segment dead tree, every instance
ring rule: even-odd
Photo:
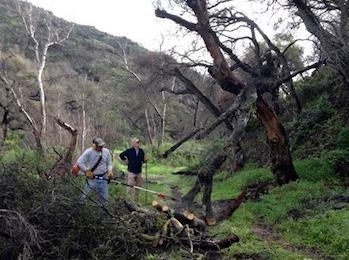
[[[160,119],[162,121],[166,120],[163,118],[164,112],[166,109],[161,112],[161,111],[149,94],[147,91],[147,87],[144,79],[135,71],[130,67],[129,62],[129,58],[126,50],[128,46],[127,47],[127,42],[123,46],[119,41],[118,44],[122,52],[122,54],[121,58],[122,58],[124,63],[122,68],[127,72],[134,78],[141,89],[143,94],[143,98],[145,103],[150,105],[150,107],[154,110],[156,114]],[[150,120],[150,116],[154,116],[152,114],[147,107],[145,107],[144,112],[146,127],[150,144],[153,145],[156,133],[156,125],[157,124],[153,123],[153,128]],[[155,122],[154,119],[153,122]],[[166,111],[165,114],[166,116]]]
[[[272,108],[272,104],[265,100],[266,95],[275,95],[281,85],[290,81],[301,72],[293,72],[286,66],[282,51],[278,50],[264,32],[250,19],[245,15],[238,12],[234,13],[232,8],[225,8],[218,10],[215,5],[209,6],[208,1],[200,0],[186,0],[184,2],[194,15],[195,23],[159,8],[155,12],[156,16],[171,20],[183,27],[190,32],[196,33],[203,41],[205,46],[214,63],[208,67],[208,71],[222,89],[237,96],[230,108],[219,116],[206,130],[202,131],[199,135],[207,134],[231,116],[234,118],[232,123],[236,132],[229,138],[229,142],[234,143],[241,139],[253,103],[258,108],[256,112],[266,130],[268,143],[271,151],[270,158],[272,171],[279,185],[285,184],[298,178],[293,164],[286,132]],[[225,41],[238,41],[243,39],[251,41],[255,50],[256,64],[248,64],[244,62],[235,54],[233,50],[225,45]],[[271,70],[265,72],[263,54],[260,50],[260,44],[256,39],[256,33],[260,34],[269,48],[284,66],[278,74],[279,67],[271,66]],[[239,26],[244,26],[250,28],[251,36],[236,38],[232,36],[225,36],[231,31],[236,31]],[[212,178],[210,173],[204,178],[208,181],[204,202],[209,206],[210,187]],[[198,190],[198,183],[193,188],[184,198],[192,200]],[[247,78],[244,82],[232,72],[237,69],[243,72]],[[306,69],[321,65],[321,61],[303,68]],[[235,65],[230,67],[227,55]],[[211,213],[209,208],[205,210],[208,218]],[[226,144],[226,151],[230,146]]]
[[[349,20],[349,2],[346,0],[328,2],[324,0],[311,1],[297,0],[290,1],[295,5],[298,11],[297,13],[301,18],[308,31],[316,37],[321,44],[321,47],[325,54],[328,62],[330,64],[343,76],[344,81],[347,86],[349,85],[349,70],[348,66],[349,60],[349,34],[348,30]],[[323,12],[327,12],[327,17],[321,18]]]
[[[244,134],[244,131],[250,115],[250,106],[256,101],[257,95],[254,88],[245,87],[235,99],[232,105],[228,108],[226,112],[216,119],[207,129],[211,129],[215,126],[217,126],[217,122],[223,122],[230,114],[235,113],[235,118],[232,122],[233,131],[227,140],[225,140],[225,145],[222,151],[212,157],[213,159],[209,160],[208,166],[201,168],[198,173],[196,182],[192,188],[182,199],[188,202],[193,202],[196,195],[200,192],[202,187],[204,187],[204,192],[202,202],[205,207],[205,216],[206,220],[209,225],[214,225],[216,221],[215,215],[212,209],[211,201],[211,197],[213,176],[215,173],[221,166],[230,154],[232,154],[232,149],[238,146]],[[208,134],[204,130],[201,134],[203,135]]]
[[[21,16],[26,31],[33,44],[33,49],[35,56],[35,60],[36,78],[39,90],[40,96],[41,122],[40,128],[39,130],[40,136],[45,134],[47,126],[46,103],[45,90],[43,82],[43,75],[46,65],[47,57],[49,48],[55,45],[60,44],[67,40],[74,26],[53,18],[47,11],[43,11],[33,10],[32,4],[25,2],[20,3],[18,0],[18,11]]]
[[[55,118],[56,123],[61,127],[69,132],[71,136],[70,142],[68,147],[64,155],[59,155],[60,157],[59,159],[47,173],[45,173],[46,177],[49,179],[54,178],[58,176],[65,176],[69,175],[71,167],[72,167],[73,159],[73,155],[76,148],[78,132],[77,129],[64,122],[60,119],[59,118]]]
[[[336,70],[342,75],[344,84],[348,86],[349,84],[349,70],[347,65],[349,62],[349,35],[348,31],[349,19],[349,2],[346,0],[333,1],[321,0],[280,0],[274,1],[274,0],[267,4],[272,5],[279,4],[283,9],[288,8],[290,9],[292,15],[297,15],[304,24],[307,30],[314,36],[320,44],[317,46],[320,50],[321,54],[328,64]]]
[[[14,86],[15,82],[10,83],[7,79],[7,78],[1,75],[0,74],[0,79],[4,84],[7,91],[11,93],[13,96],[17,106],[18,106],[19,110],[24,116],[29,124],[32,130],[35,139],[36,145],[39,151],[42,152],[43,148],[41,142],[41,137],[39,129],[33,118],[23,106],[21,101],[17,95],[15,89],[14,91]]]
[[[8,129],[10,123],[10,119],[11,120],[9,116],[10,110],[10,100],[9,102],[10,96],[10,92],[8,88],[5,88],[5,93],[3,93],[0,102],[0,107],[2,110],[2,112],[0,120],[1,131],[0,142],[0,150],[1,148],[5,142],[7,137]]]
[[[217,82],[222,89],[231,93],[237,95],[244,89],[249,88],[256,89],[258,99],[256,99],[257,113],[267,131],[267,140],[271,150],[271,162],[273,172],[280,185],[296,179],[298,177],[293,165],[286,134],[281,124],[276,115],[265,100],[265,94],[269,93],[273,94],[274,89],[286,82],[291,80],[290,75],[296,76],[290,72],[284,71],[281,75],[277,75],[279,80],[275,80],[275,77],[269,77],[263,73],[263,62],[259,44],[256,38],[256,32],[260,33],[268,45],[275,53],[277,51],[269,38],[245,15],[227,8],[218,10],[208,5],[207,1],[199,0],[188,0],[184,3],[193,12],[196,22],[191,22],[179,16],[169,13],[162,9],[156,9],[156,16],[171,20],[190,31],[199,35],[203,41],[207,50],[211,56],[214,64],[208,68],[209,73]],[[258,60],[257,67],[247,64],[238,58],[231,48],[227,47],[219,37],[224,37],[225,32],[232,28],[228,26],[239,26],[242,24],[251,27],[251,36],[247,37],[254,44]],[[248,75],[248,79],[246,83],[237,78],[232,71],[238,68]],[[225,55],[227,55],[236,64],[231,68]],[[237,41],[238,39],[228,35],[225,39]],[[239,121],[239,115],[237,114],[237,118]]]

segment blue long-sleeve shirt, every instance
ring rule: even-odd
[[[142,171],[142,164],[144,161],[145,154],[144,153],[143,149],[139,148],[137,155],[136,153],[136,149],[132,147],[122,152],[119,157],[120,157],[120,159],[124,161],[127,157],[128,163],[128,171],[133,173],[136,174],[140,174]]]

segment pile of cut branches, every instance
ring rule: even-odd
[[[239,241],[239,239],[235,234],[221,240],[214,240],[204,232],[206,228],[206,223],[201,219],[197,217],[194,213],[187,210],[175,210],[171,208],[162,201],[153,201],[152,206],[159,212],[161,216],[167,219],[160,230],[155,230],[155,232],[142,234],[142,237],[153,247],[165,248],[175,244],[180,246],[189,251],[191,254],[195,252],[204,253],[208,251],[217,251],[226,248]],[[141,216],[145,218],[154,216],[155,212],[147,209],[141,208],[127,202],[125,203],[133,215]]]
[[[211,251],[217,251],[238,241],[237,237],[233,236],[224,240],[215,241],[204,233],[205,223],[198,219],[191,213],[180,214],[161,205],[159,210],[141,208],[129,203],[122,199],[112,199],[106,207],[102,206],[92,196],[85,205],[79,206],[78,202],[80,194],[78,187],[82,187],[83,183],[69,177],[58,178],[53,181],[49,181],[19,163],[15,164],[3,164],[0,168],[0,259],[30,259],[34,258],[81,259],[95,258],[102,259],[141,259],[148,253],[162,253],[171,250],[183,249],[190,254]]]

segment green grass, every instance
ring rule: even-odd
[[[209,229],[210,233],[218,238],[223,238],[233,233],[239,236],[240,241],[224,251],[223,259],[233,259],[238,256],[243,257],[254,257],[260,259],[312,259],[325,256],[333,257],[337,259],[349,259],[349,253],[349,227],[349,213],[347,204],[340,210],[334,210],[333,204],[327,202],[324,198],[342,194],[349,194],[343,188],[338,185],[339,181],[334,174],[333,166],[328,158],[332,158],[330,154],[326,154],[320,158],[317,158],[295,161],[295,167],[300,177],[299,181],[278,187],[274,187],[268,194],[264,195],[257,201],[247,201],[228,219]],[[245,169],[233,175],[226,171],[219,172],[214,176],[212,196],[212,200],[235,198],[247,185],[260,181],[271,181],[273,177],[270,169],[258,168],[249,164]],[[147,186],[151,189],[170,194],[170,186],[178,185],[183,193],[187,192],[193,185],[196,177],[172,175],[172,172],[185,169],[182,167],[174,167],[161,161],[151,158],[148,164],[148,176],[150,180],[156,177],[158,181]],[[254,234],[255,226],[267,225],[273,228],[282,242],[272,236],[268,239],[263,239]],[[148,194],[147,204],[145,204],[145,193],[141,191],[140,202],[146,206],[150,206],[151,201],[156,199],[156,195]],[[117,186],[111,190],[116,195],[125,194],[125,188]],[[126,167],[118,162],[114,163],[118,170],[126,170]],[[203,193],[199,193],[195,200],[200,201]]]
[[[175,167],[164,163],[164,160],[157,160],[153,157],[150,157],[147,163],[147,175],[150,182],[149,185],[143,184],[143,188],[147,188],[155,191],[160,192],[171,195],[171,186],[179,185],[182,191],[186,191],[190,189],[194,180],[192,177],[186,177],[174,175],[171,173],[183,170],[187,167]],[[147,193],[147,202],[145,196],[146,198],[145,192],[141,191],[139,197],[139,203],[145,206],[150,206],[153,200],[157,199],[157,196],[155,194]],[[109,189],[111,196],[125,196],[127,187],[119,185],[116,185]],[[114,169],[119,172],[122,171],[127,175],[127,166],[122,163],[118,160],[114,159]],[[142,170],[142,174],[143,180],[145,183],[146,175],[146,165],[144,163]],[[121,151],[115,149],[114,154],[120,154]],[[127,182],[126,179],[121,181]]]
[[[286,220],[279,225],[279,230],[283,233],[285,238],[299,245],[304,245],[308,247],[317,247],[330,256],[334,256],[338,259],[349,259],[349,211],[347,207],[346,209],[336,210],[330,210],[323,214],[319,214],[310,218],[305,218],[298,220],[300,221]]]
[[[257,168],[247,168],[242,171],[237,172],[235,175],[229,175],[229,173],[219,173],[214,176],[213,185],[213,189],[212,198],[213,200],[218,199],[230,199],[237,195],[247,186],[258,181],[268,181],[272,180],[272,174],[269,169]],[[221,178],[222,174],[226,178]]]

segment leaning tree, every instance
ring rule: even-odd
[[[196,182],[193,187],[182,199],[192,201],[203,185],[205,187],[203,201],[206,208],[206,219],[209,224],[215,223],[214,213],[211,205],[210,196],[212,188],[212,177],[214,173],[222,164],[240,141],[244,133],[247,122],[254,107],[258,116],[265,128],[270,151],[271,169],[279,186],[299,178],[293,165],[286,132],[273,109],[273,103],[277,102],[280,87],[285,88],[292,97],[299,102],[292,82],[293,77],[305,71],[319,66],[323,61],[317,62],[299,70],[293,72],[286,57],[284,50],[280,50],[254,20],[230,6],[230,1],[184,0],[180,1],[170,1],[174,11],[180,9],[180,14],[176,15],[167,11],[159,5],[155,12],[157,17],[171,20],[183,28],[189,33],[195,34],[203,40],[204,47],[212,59],[212,63],[205,66],[211,76],[222,90],[236,95],[229,108],[224,111],[218,111],[215,119],[210,126],[195,135],[201,137],[205,136],[223,122],[232,126],[231,134],[225,141],[224,149],[208,161],[208,166],[201,170]],[[253,62],[247,62],[240,58],[234,48],[240,42],[251,44],[254,51],[254,57]],[[181,67],[176,67],[171,70],[184,84],[187,88],[193,89],[192,83]],[[262,44],[267,45],[267,50],[263,51]]]

